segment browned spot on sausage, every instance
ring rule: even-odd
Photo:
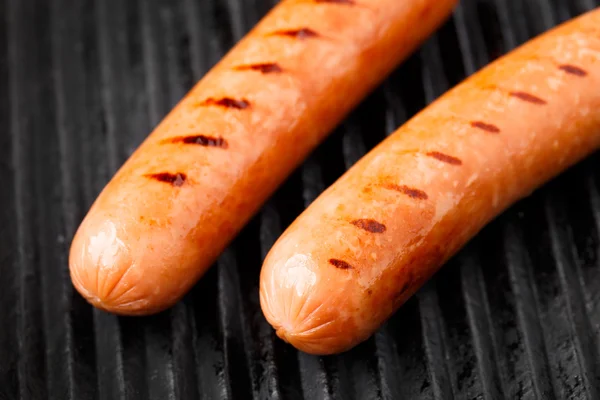
[[[406,282],[405,282],[401,288],[398,294],[398,296],[400,296],[404,294],[411,286],[412,282],[410,280]]]
[[[395,294],[393,297],[393,301],[396,305],[400,301],[408,290],[412,287],[414,287],[415,283],[416,283],[411,272],[409,274],[400,288]]]
[[[386,226],[383,224],[376,221],[372,219],[357,219],[350,222],[355,226],[372,233],[382,233],[386,231]]]
[[[273,35],[284,36],[292,37],[301,40],[309,38],[318,37],[319,35],[317,32],[309,28],[303,28],[299,29],[281,30],[273,33]]]
[[[579,67],[573,65],[567,64],[563,64],[558,67],[558,68],[566,73],[581,77],[587,76],[587,72],[583,69]]]
[[[264,74],[271,73],[279,73],[283,71],[281,67],[276,63],[257,63],[259,64],[241,65],[234,68],[241,71],[248,70],[258,71]]]
[[[182,186],[185,182],[187,178],[184,173],[175,173],[175,174],[167,172],[161,172],[163,173],[146,174],[145,176],[148,178],[154,179],[158,181],[171,184],[173,186],[178,187]]]
[[[404,295],[409,288],[411,287],[411,283],[409,282],[405,282],[402,286],[399,291],[395,292],[392,298],[392,302],[394,306],[398,306],[403,299]]]
[[[479,88],[481,90],[495,91],[499,90],[498,86],[494,84],[487,84],[483,85],[480,85]]]
[[[472,121],[471,124],[472,127],[477,128],[490,133],[500,133],[500,129],[496,126],[492,124],[487,123],[480,121]]]
[[[212,106],[210,105],[225,107],[225,108],[244,109],[248,108],[251,104],[245,99],[236,99],[225,97],[217,99],[213,98],[209,98],[198,104],[201,106]]]
[[[432,5],[431,3],[427,3],[423,8],[419,14],[420,18],[424,18],[428,16],[432,10]]]
[[[173,143],[178,143],[198,145],[208,147],[217,147],[225,149],[228,148],[228,142],[224,138],[220,137],[215,137],[204,135],[192,135],[190,136],[185,136],[172,138],[167,140],[168,142]]]
[[[453,165],[462,165],[462,161],[458,158],[439,152],[435,151],[431,152],[426,153],[427,156],[437,159],[440,161]]]
[[[330,264],[340,269],[352,269],[353,267],[351,265],[344,261],[337,259],[336,259],[333,258],[328,260]]]
[[[342,4],[353,5],[355,4],[354,0],[315,0],[316,3],[329,3]]]
[[[511,96],[530,103],[538,105],[544,105],[548,103],[544,100],[536,96],[526,92],[518,91],[512,91],[508,94]]]
[[[367,289],[367,292],[368,296],[371,296],[373,292],[372,289]]]
[[[382,185],[382,187],[400,192],[412,198],[417,199],[424,200],[428,199],[427,193],[421,190],[409,187],[405,185],[398,185],[391,183],[387,183]]]

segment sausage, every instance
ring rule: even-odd
[[[353,107],[440,25],[451,12],[457,0],[287,0],[278,4],[200,80],[152,132],[103,189],[82,222],[72,241],[69,258],[70,276],[77,291],[96,307],[121,315],[141,315],[159,312],[174,304],[193,286],[267,198]]]
[[[344,352],[368,338],[453,255],[498,214],[570,166],[588,156],[600,147],[600,8],[540,35],[472,75],[434,101],[364,156],[313,202],[280,236],[265,258],[260,277],[260,300],[263,313],[279,337],[305,352],[322,355]]]

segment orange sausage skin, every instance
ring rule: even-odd
[[[456,0],[288,0],[280,3],[208,73],[164,119],[126,162],[102,191],[81,224],[72,241],[69,261],[71,278],[76,289],[94,306],[117,314],[140,315],[162,311],[177,302],[203,274],[274,190],[343,117],[430,34],[449,15]]]
[[[534,39],[474,74],[432,103],[368,153],[316,199],[286,230],[267,255],[261,272],[260,299],[263,312],[280,337],[304,352],[323,355],[346,351],[369,337],[453,255],[490,221],[512,204],[567,168],[590,154],[600,147],[600,41],[600,12],[598,8]]]

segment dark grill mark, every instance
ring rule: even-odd
[[[354,226],[372,233],[382,233],[386,231],[386,226],[372,219],[358,219],[351,222]]]
[[[333,259],[329,259],[329,263],[337,268],[342,269],[351,269],[353,268],[351,265],[344,261],[337,259],[331,258]]]
[[[228,147],[228,142],[224,138],[220,137],[215,137],[203,135],[191,135],[193,136],[176,137],[168,140],[169,142],[174,143],[178,143],[198,145],[209,147],[217,147],[225,149],[229,148]]]
[[[204,106],[209,106],[213,105],[228,108],[241,109],[245,109],[249,107],[250,103],[245,99],[235,99],[226,97],[218,99],[213,98],[209,98],[201,102],[199,105]]]
[[[185,174],[181,173],[176,173],[174,174],[166,172],[151,174],[144,175],[148,178],[154,179],[161,182],[168,183],[176,187],[181,187],[185,182],[187,178]]]
[[[258,71],[264,74],[271,73],[279,73],[283,71],[281,67],[276,63],[261,63],[257,64],[243,65],[234,68],[241,71],[248,70]]]
[[[572,65],[568,64],[564,64],[559,66],[559,69],[567,73],[577,76],[582,77],[587,76],[587,72],[583,69],[579,67]]]
[[[329,3],[342,4],[353,5],[355,4],[354,0],[315,0],[316,3]]]
[[[500,129],[496,126],[492,124],[487,123],[480,121],[472,121],[471,124],[472,127],[477,128],[490,133],[500,133]]]
[[[277,31],[273,33],[274,35],[291,37],[302,40],[305,39],[319,36],[319,34],[313,30],[309,28],[300,28],[302,29],[297,29],[285,30]]]
[[[458,158],[439,152],[435,151],[434,152],[430,152],[426,154],[427,156],[432,157],[440,161],[453,165],[462,165],[462,161]]]
[[[428,199],[427,193],[421,190],[409,187],[405,185],[398,185],[390,183],[382,186],[388,189],[397,191],[402,193],[412,198],[417,199],[424,200]]]
[[[548,103],[544,100],[534,95],[525,92],[517,91],[515,92],[510,92],[510,96],[514,97],[527,102],[538,105],[544,105]]]

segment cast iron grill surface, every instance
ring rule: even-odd
[[[317,357],[299,353],[278,339],[260,312],[257,281],[262,259],[281,232],[317,195],[386,135],[450,87],[506,51],[558,23],[599,5],[598,0],[463,0],[447,24],[350,115],[274,195],[185,299],[170,310],[148,318],[121,318],[91,308],[71,287],[66,260],[70,241],[79,222],[104,184],[167,112],[208,69],[269,10],[276,0],[0,0],[0,399],[153,399],[600,399],[600,193],[599,154],[594,155],[524,199],[491,223],[385,324],[370,340],[339,356]]]

